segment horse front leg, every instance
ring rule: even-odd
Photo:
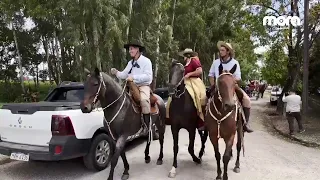
[[[149,150],[151,141],[150,143],[148,139],[146,146],[144,154],[145,152],[145,163],[148,163],[146,164],[150,163],[151,159],[149,155]]]
[[[128,136],[127,135],[123,135],[121,136],[120,136],[116,143],[116,147],[115,152],[112,158],[110,171],[109,175],[108,180],[113,180],[114,172],[114,170],[118,162],[119,157],[122,153],[124,149],[125,143],[126,145],[126,140]]]
[[[201,161],[203,154],[204,156],[205,150],[205,144],[207,140],[208,136],[208,131],[206,130],[202,131],[198,130],[198,132],[201,138],[201,142],[202,144],[199,154],[199,158]]]
[[[228,180],[228,175],[227,171],[228,169],[228,164],[231,158],[232,150],[232,148],[234,140],[235,135],[233,134],[228,140],[227,138],[225,139],[226,147],[223,157],[224,168],[223,179],[224,180]]]
[[[122,154],[121,152],[121,157],[123,161],[124,167],[124,171],[121,179],[124,180],[130,179],[129,178],[129,164],[126,157],[125,151],[123,150]]]
[[[216,180],[220,180],[222,179],[221,176],[222,173],[221,168],[221,155],[219,151],[219,146],[218,142],[219,138],[218,140],[216,133],[212,133],[212,131],[209,136],[210,136],[210,140],[214,147],[215,156],[217,164],[217,175]]]
[[[237,122],[237,145],[236,143],[237,149],[237,159],[235,165],[234,172],[236,173],[240,173],[240,154],[243,141],[242,143],[242,141],[244,137],[242,119],[240,118]]]
[[[174,153],[173,166],[171,170],[170,171],[168,176],[171,178],[175,178],[176,176],[177,160],[178,148],[179,150],[178,143],[178,137],[180,128],[172,125],[171,128],[173,139],[173,149]]]
[[[201,160],[195,156],[194,152],[194,148],[195,136],[196,130],[194,129],[191,130],[191,129],[188,130],[189,134],[189,142],[188,151],[192,158],[195,163],[200,164],[201,162]]]

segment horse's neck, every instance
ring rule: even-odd
[[[110,104],[113,103],[115,104],[118,103],[113,101],[119,101],[123,99],[119,97],[122,96],[122,92],[123,90],[112,78],[105,74],[103,76],[106,87],[106,89],[104,97],[103,97],[104,99],[105,100],[100,102],[102,106],[102,107],[106,107]]]
[[[185,85],[183,81],[177,88],[178,93],[177,91],[176,96],[172,96],[173,100],[174,99],[184,100],[185,94],[188,93],[185,87]],[[176,97],[177,96],[179,97]]]

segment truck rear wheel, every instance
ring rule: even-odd
[[[84,164],[88,169],[96,171],[100,171],[106,169],[109,165],[114,152],[114,145],[113,141],[108,135],[104,134],[100,134],[96,136],[93,138],[89,152],[86,156],[83,157]]]

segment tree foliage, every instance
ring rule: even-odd
[[[1,53],[5,54],[0,60],[4,67],[0,70],[1,79],[7,81],[18,81],[16,70],[19,65],[19,53],[21,57],[21,64],[24,74],[28,73],[34,77],[36,86],[40,79],[48,77],[52,84],[56,84],[66,80],[74,80],[81,81],[84,77],[83,69],[98,67],[107,73],[112,66],[121,70],[127,63],[128,57],[123,47],[125,43],[133,39],[140,39],[145,45],[147,50],[146,54],[152,61],[155,74],[155,83],[156,87],[165,86],[168,79],[168,69],[172,58],[178,59],[177,51],[187,48],[191,48],[198,52],[204,71],[204,79],[207,83],[207,75],[213,59],[218,57],[218,50],[216,45],[219,40],[223,40],[232,43],[236,52],[236,58],[241,64],[243,80],[257,77],[258,68],[256,64],[258,57],[254,52],[254,48],[262,44],[267,44],[268,34],[259,23],[265,10],[257,15],[250,10],[241,7],[246,6],[245,1],[235,1],[231,0],[221,1],[215,0],[211,1],[203,0],[196,1],[188,0],[120,0],[116,1],[106,0],[38,0],[18,1],[1,0],[0,5],[1,18],[0,23]],[[253,37],[259,37],[260,44],[254,44]],[[26,30],[26,24],[31,22],[35,25]],[[39,64],[44,64],[49,68],[41,69]],[[16,42],[13,36],[16,32]]]

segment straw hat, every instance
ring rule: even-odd
[[[225,47],[229,50],[230,54],[230,55],[233,59],[234,55],[234,50],[231,44],[230,43],[222,42],[224,41],[219,41],[217,44],[218,49],[220,49],[221,46]]]
[[[193,51],[192,49],[188,48],[186,48],[186,49],[178,53],[178,55],[184,57],[188,57],[186,55],[188,54],[192,57],[198,56],[198,53]]]

